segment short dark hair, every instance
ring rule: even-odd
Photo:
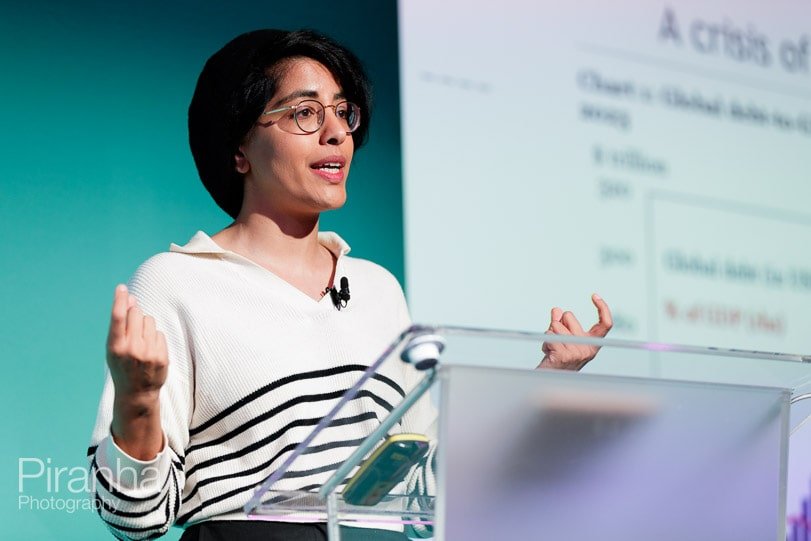
[[[362,123],[352,135],[356,149],[361,147],[365,141],[371,116],[371,95],[369,82],[360,60],[348,49],[324,35],[312,30],[289,31],[270,29],[263,29],[242,34],[233,39],[208,59],[199,77],[188,111],[189,140],[192,154],[201,180],[217,204],[232,217],[236,218],[241,209],[244,192],[243,175],[236,171],[234,157],[240,145],[276,91],[284,70],[270,69],[287,59],[295,57],[308,57],[321,63],[332,73],[347,99],[360,106]]]

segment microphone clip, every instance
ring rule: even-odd
[[[326,292],[329,292],[332,302],[336,309],[340,310],[346,307],[350,298],[350,294],[348,280],[345,276],[340,279],[340,290],[333,286],[326,289]]]

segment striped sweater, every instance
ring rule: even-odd
[[[272,473],[334,403],[410,322],[402,290],[394,277],[377,264],[346,256],[349,246],[334,233],[319,233],[319,241],[337,256],[336,281],[345,276],[349,281],[352,297],[346,308],[337,311],[328,295],[317,302],[261,266],[222,248],[200,231],[184,246],[171,245],[170,252],[155,255],[138,268],[129,285],[144,313],[152,316],[167,339],[170,365],[167,380],[161,391],[161,419],[166,441],[163,451],[152,461],[135,460],[117,447],[110,435],[114,389],[108,373],[88,454],[99,513],[114,535],[121,539],[158,538],[174,523],[182,527],[210,519],[243,519],[242,509],[258,483]],[[384,364],[383,370],[338,417],[319,442],[317,451],[302,456],[278,488],[290,490],[312,489],[321,485],[364,437],[369,434],[420,377],[414,370],[397,361]],[[429,400],[423,399],[394,431],[425,433],[433,419]]]

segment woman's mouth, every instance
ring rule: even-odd
[[[333,182],[340,181],[344,179],[344,172],[343,170],[346,164],[346,160],[342,157],[336,156],[331,156],[310,165],[310,168],[323,178]]]

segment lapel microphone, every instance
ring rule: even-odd
[[[333,286],[334,287],[328,287],[326,290],[330,295],[332,302],[336,309],[340,310],[346,307],[350,298],[350,291],[347,277],[342,277],[340,280],[340,290]]]

